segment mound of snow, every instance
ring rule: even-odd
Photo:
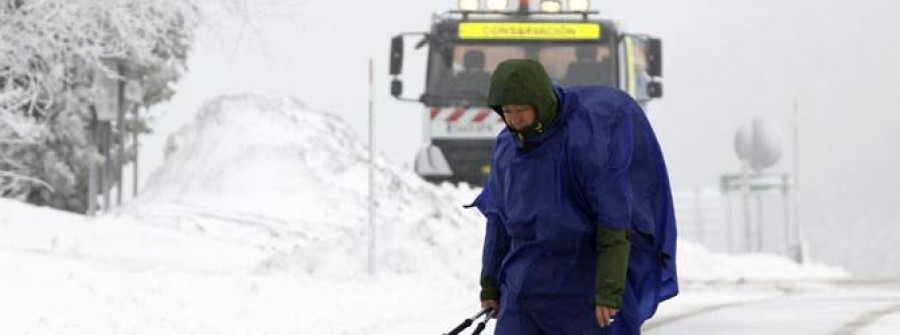
[[[810,280],[839,279],[849,277],[848,273],[838,268],[817,264],[799,264],[786,258],[777,255],[760,253],[733,255],[709,252],[705,247],[679,239],[677,256],[679,279],[683,281],[710,282],[779,281]]]
[[[240,248],[251,247],[248,253],[257,254],[255,262],[236,264],[261,269],[297,269],[313,274],[342,277],[355,275],[366,269],[368,237],[368,150],[348,124],[332,114],[313,110],[297,99],[263,97],[251,95],[231,95],[216,98],[205,104],[195,120],[178,131],[169,140],[166,162],[150,179],[139,201],[119,213],[139,221],[210,236]],[[460,206],[473,200],[475,192],[468,191],[469,199],[459,199],[452,188],[439,188],[424,182],[421,178],[381,157],[376,157],[375,188],[376,196],[377,256],[380,269],[401,273],[430,270],[462,274],[478,268],[483,221],[476,210],[465,210]]]

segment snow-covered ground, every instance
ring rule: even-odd
[[[176,133],[169,142],[166,163],[153,175],[139,199],[94,219],[0,199],[0,334],[413,334],[445,332],[477,309],[477,280],[483,224],[478,212],[461,208],[475,197],[477,188],[429,185],[410,172],[380,157],[376,158],[377,238],[377,275],[366,274],[368,233],[367,149],[348,125],[334,115],[313,110],[294,98],[229,95],[207,102],[195,120]],[[666,304],[676,307],[759,299],[786,294],[784,287],[847,278],[845,271],[819,266],[804,266],[770,255],[727,256],[681,241],[678,258],[684,294]]]

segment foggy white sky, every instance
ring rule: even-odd
[[[604,15],[623,21],[627,30],[659,36],[664,40],[664,99],[652,103],[648,112],[663,145],[675,188],[717,187],[720,174],[739,170],[731,142],[736,129],[755,115],[763,115],[790,135],[791,105],[795,99],[800,105],[800,151],[801,215],[815,253],[823,259],[868,272],[900,274],[900,251],[887,251],[900,237],[900,150],[894,132],[900,129],[900,48],[895,17],[900,10],[898,1],[776,0],[736,1],[706,0],[609,0],[592,2]],[[189,61],[190,71],[177,86],[179,92],[171,102],[157,109],[160,136],[189,119],[204,100],[219,94],[245,91],[294,95],[316,108],[340,114],[365,137],[366,131],[368,58],[375,59],[377,148],[396,161],[409,164],[422,141],[422,106],[394,101],[388,93],[387,57],[390,37],[399,32],[428,30],[431,13],[455,8],[456,1],[391,0],[388,5],[377,1],[265,1],[233,0],[231,8],[256,9],[243,18],[225,15],[207,18]],[[404,68],[406,95],[415,96],[421,92],[424,64],[410,51]],[[160,162],[163,136],[148,139],[142,159],[152,167]],[[772,170],[790,172],[793,152],[788,148],[785,159]],[[859,262],[877,253],[882,262]],[[836,235],[851,238],[831,242]],[[876,270],[891,259],[893,264]]]

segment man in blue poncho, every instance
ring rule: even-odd
[[[491,78],[488,105],[502,116],[508,127],[498,135],[493,151],[490,176],[474,204],[487,218],[481,277],[481,305],[499,310],[496,334],[511,335],[536,334],[560,335],[575,334],[639,334],[642,323],[653,315],[659,302],[675,296],[678,292],[675,265],[675,221],[668,178],[660,147],[646,117],[638,104],[624,92],[600,86],[555,87],[540,63],[530,60],[508,60],[498,65]]]

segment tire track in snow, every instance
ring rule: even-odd
[[[893,313],[900,312],[900,304],[896,304],[878,310],[866,312],[842,326],[830,334],[833,335],[849,335],[856,334],[865,327],[873,324],[883,317]]]
[[[777,299],[764,299],[758,300],[726,303],[713,305],[670,316],[658,318],[651,318],[649,322],[644,324],[641,328],[644,331],[649,331],[677,322],[687,319],[714,312],[724,309],[745,306],[760,303],[768,302]]]

